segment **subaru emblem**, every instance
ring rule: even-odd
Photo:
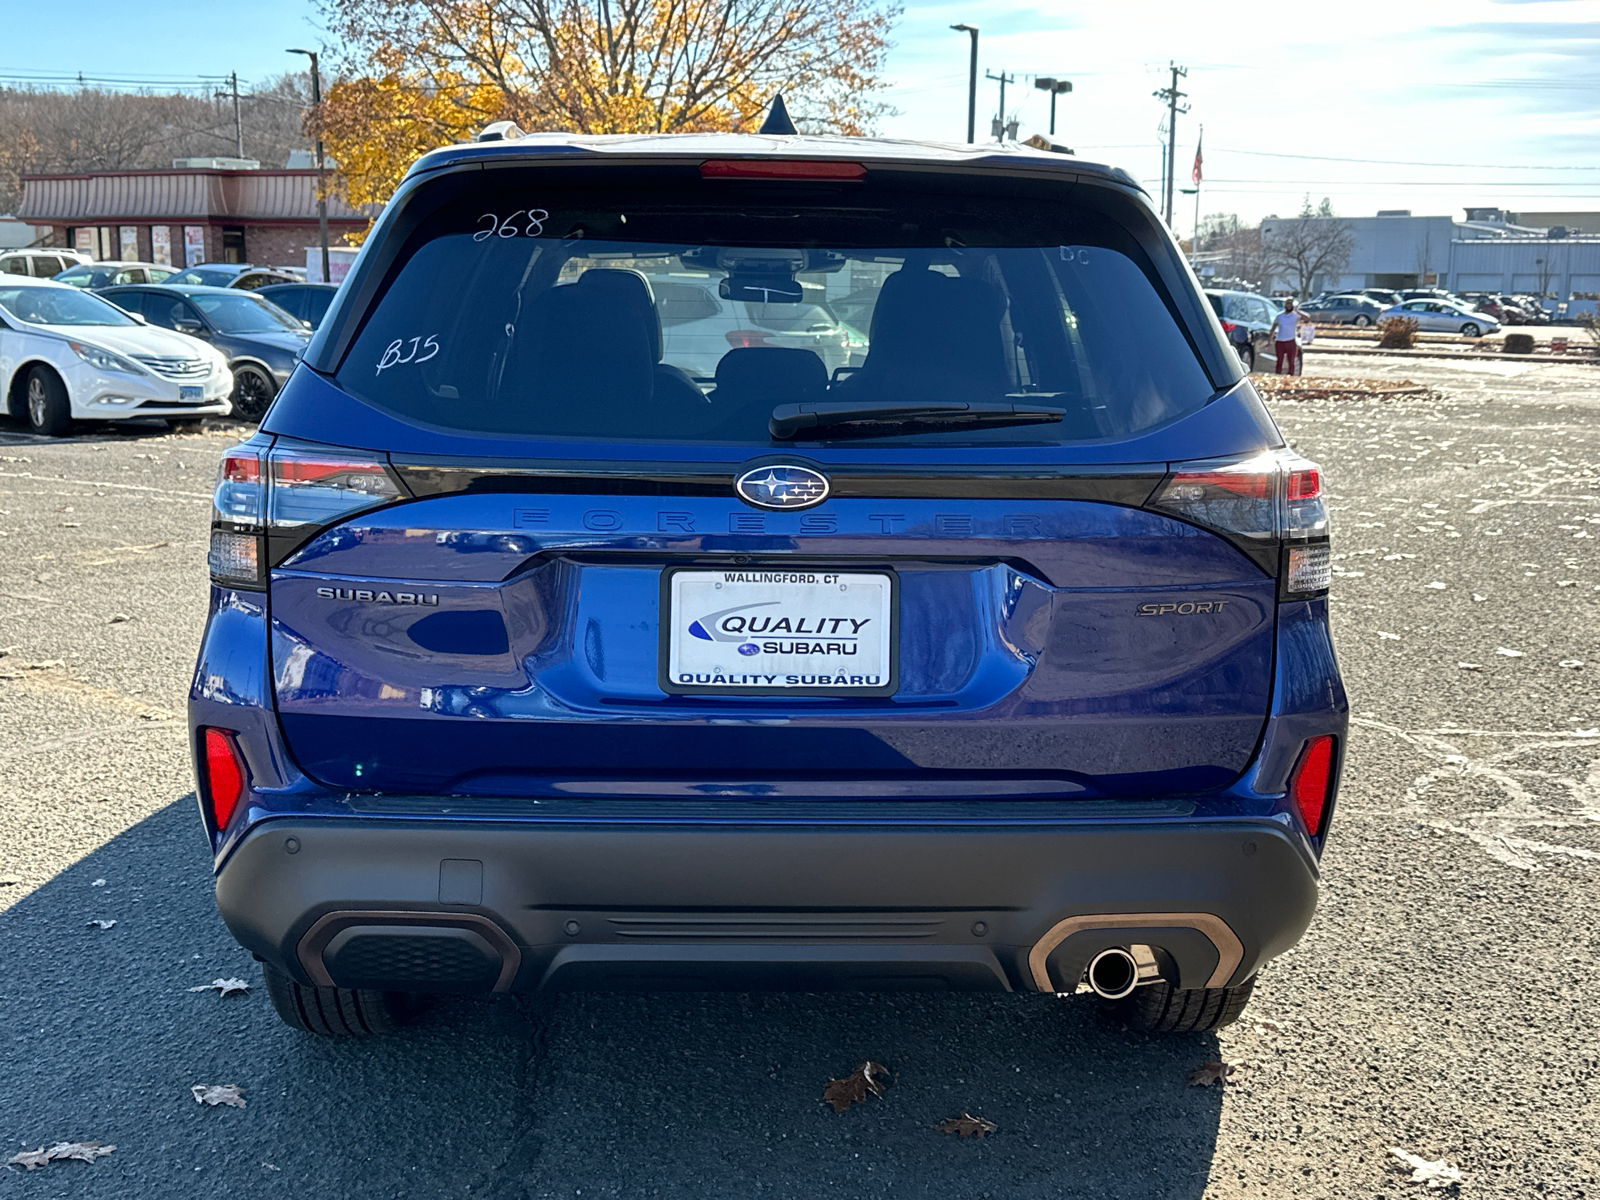
[[[799,509],[822,503],[829,494],[830,487],[828,479],[818,471],[798,465],[771,465],[754,468],[740,475],[735,482],[735,489],[741,499],[755,506],[774,509]]]

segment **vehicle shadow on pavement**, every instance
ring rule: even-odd
[[[116,1145],[116,1152],[91,1164],[61,1161],[44,1168],[82,1196],[506,1197],[632,1196],[715,1197],[920,1194],[959,1197],[1200,1197],[1206,1186],[1221,1111],[1221,1090],[1186,1087],[1189,1070],[1219,1056],[1213,1035],[1142,1036],[1118,1028],[1091,1001],[1032,995],[625,993],[429,1001],[415,1024],[389,1039],[322,1040],[287,1030],[270,1010],[257,966],[232,940],[214,911],[208,857],[191,795],[163,808],[0,914],[0,1134],[15,1150],[75,1139]],[[825,1084],[870,1058],[895,1071],[895,1086],[840,1115],[819,1101]],[[965,1111],[995,1122],[999,1131],[983,1139],[941,1135],[933,1126]],[[239,1085],[248,1107],[202,1107],[189,1094],[197,1083]],[[236,975],[253,986],[242,998],[187,990]],[[14,1168],[0,1173],[0,1196],[37,1193]]]

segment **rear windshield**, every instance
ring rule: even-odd
[[[1063,410],[1060,422],[870,434],[902,441],[1044,444],[1130,436],[1203,406],[1215,390],[1142,251],[1124,229],[1103,215],[1068,204],[1066,187],[1048,200],[971,195],[874,197],[836,186],[805,194],[698,180],[694,185],[645,189],[543,188],[477,192],[439,207],[411,234],[336,375],[344,390],[381,409],[426,425],[491,434],[787,445],[841,436],[831,428],[776,442],[767,426],[776,406],[819,403],[860,407],[963,403],[1018,404]]]

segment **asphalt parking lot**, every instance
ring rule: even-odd
[[[1600,931],[1600,370],[1585,365],[1352,359],[1326,354],[1307,364],[1316,375],[1406,378],[1436,389],[1430,396],[1279,402],[1274,410],[1295,447],[1324,465],[1335,511],[1334,628],[1356,720],[1316,918],[1306,941],[1266,969],[1244,1021],[1215,1035],[1143,1037],[1110,1025],[1088,997],[652,994],[439,1002],[393,1039],[333,1043],[291,1033],[270,1012],[257,969],[216,918],[183,737],[183,701],[206,605],[205,525],[216,456],[238,430],[103,429],[48,443],[0,420],[0,1074],[0,1158],[63,1140],[115,1144],[103,1159],[0,1171],[0,1197],[861,1197],[1396,1197],[1431,1194],[1387,1148],[1458,1167],[1460,1197],[1600,1197]],[[824,1084],[870,1058],[898,1077],[885,1095],[838,1115],[818,1101]],[[989,1138],[954,1139],[931,1127],[966,1110],[997,1123]],[[193,1084],[237,1084],[247,1107],[203,1107],[190,1097]],[[1187,1087],[1190,1071],[1217,1058],[1238,1066],[1225,1087]],[[233,975],[254,985],[243,997],[188,990]]]

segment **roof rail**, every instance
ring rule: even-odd
[[[474,140],[481,143],[494,141],[519,139],[525,136],[524,131],[513,120],[502,120],[491,123],[478,133]]]

